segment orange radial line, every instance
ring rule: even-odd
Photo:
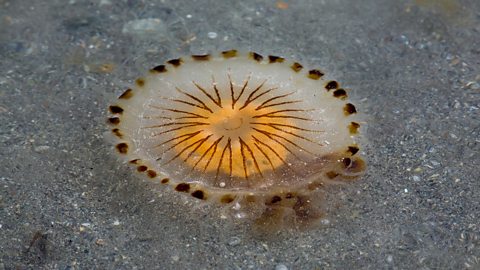
[[[281,109],[283,110],[278,110],[267,113],[254,116],[254,118],[258,118],[263,116],[267,116],[279,113],[288,112],[302,112],[306,110],[300,109]]]
[[[253,129],[255,130],[261,134],[262,134],[267,137],[271,140],[282,146],[282,147],[297,158],[299,159],[299,157],[294,153],[284,144],[278,140],[272,137],[272,134],[268,132],[254,128]]]
[[[220,108],[224,108],[222,106],[222,101],[219,91],[217,87],[217,84],[216,84],[214,76],[212,74],[212,86],[215,91],[218,101],[218,104],[217,104]]]
[[[260,148],[260,146],[256,143],[253,144],[257,147],[257,148],[264,156],[269,162],[271,166],[273,171],[275,171],[275,167],[274,167],[273,163],[270,158],[264,151],[264,150]]]
[[[247,99],[244,104],[239,110],[240,110],[244,108],[253,101],[263,95],[267,92],[271,91],[272,90],[276,88],[274,88],[270,89],[259,95],[252,99],[253,95],[261,89],[267,81],[268,80],[264,80],[258,87],[251,92],[247,98]]]
[[[197,97],[185,92],[179,88],[177,87],[176,86],[176,90],[181,93],[187,96],[196,101],[196,102],[201,105],[196,105],[196,108],[197,107],[202,108],[211,112],[212,113],[214,112],[199,98],[197,98]],[[174,101],[181,102],[183,101],[175,99],[174,100]],[[183,103],[189,104],[189,103],[189,102],[184,101]],[[195,105],[196,104],[191,103],[190,104],[193,104],[194,107]]]
[[[296,92],[292,92],[287,94],[281,95],[279,95],[266,100],[267,101],[265,101],[256,108],[256,110],[258,110],[262,108],[267,104],[270,102],[275,100],[278,99],[289,96],[295,93]]]
[[[238,97],[235,98],[234,95],[233,87],[233,83],[230,76],[229,74],[230,86],[232,98],[232,109],[234,109],[236,102],[240,99],[244,92],[247,86],[250,79],[250,74],[247,78],[238,96]]]
[[[216,172],[216,180],[218,177],[220,168],[223,161],[224,156],[227,148],[228,147],[231,154],[231,140],[229,137],[228,140],[224,147],[218,164]],[[230,178],[232,173],[231,166],[230,167]]]
[[[208,117],[198,114],[187,111],[180,110],[176,109],[167,108],[159,107],[154,105],[150,105],[148,106],[156,109],[168,111],[176,113],[182,113],[194,116],[198,116],[196,117],[201,118],[208,119]]]
[[[313,153],[303,148],[297,144],[286,138],[284,136],[269,132],[264,130],[260,130],[256,128],[252,128],[255,130],[259,132],[264,134],[268,134],[275,137],[280,138],[284,140],[294,146],[310,154],[314,155]]]
[[[307,141],[318,145],[320,146],[324,146],[323,145],[314,141],[310,140],[310,139],[305,137],[289,131],[284,130],[280,128],[276,127],[272,125],[267,125],[274,129],[296,137]]]
[[[200,158],[194,165],[192,168],[192,170],[197,166],[210,151],[213,147],[214,150],[206,166],[205,167],[204,172],[206,169],[206,168],[210,162],[213,156],[216,151],[218,143],[222,140],[224,136],[221,137],[211,144],[211,145],[204,153]]]
[[[221,105],[219,101],[214,99],[207,91],[198,84],[196,82],[192,81],[193,84],[203,93],[213,102],[218,106],[221,108]],[[218,95],[218,92],[217,93]]]
[[[253,152],[249,146],[239,137],[240,144],[245,146],[245,147],[250,154],[254,162],[254,164],[258,172],[263,179],[263,174],[261,172],[260,168]]]
[[[190,133],[175,137],[166,141],[155,146],[154,145],[154,149],[156,147],[163,146],[165,144],[178,139],[185,137],[187,137],[187,138],[178,142],[168,149],[166,151],[170,150],[172,148],[180,143],[193,137],[202,132],[203,131],[196,131],[198,132],[194,132]]]
[[[187,125],[191,126],[204,125],[209,125],[209,123],[197,122],[170,122],[172,123],[167,123],[159,125],[147,126],[142,128],[148,129],[149,128],[157,128],[169,126],[178,125]]]
[[[187,128],[197,126],[199,125],[191,125],[189,126],[184,126],[171,129],[152,135],[153,137],[165,134],[171,132],[183,129],[183,128]]]
[[[301,128],[293,125],[282,124],[276,123],[266,123],[250,122],[250,124],[264,125],[269,126],[281,126],[286,127],[303,131],[312,132],[323,132],[325,131],[319,130],[313,130]]]
[[[218,145],[223,138],[223,136],[222,135],[216,142],[212,144],[212,146],[215,145],[215,148],[214,146],[213,151],[208,160],[207,163],[203,169],[203,171],[207,170],[208,166],[212,160],[215,155],[215,154],[217,151],[217,149]],[[205,153],[205,155],[210,151],[210,147]],[[202,156],[200,159],[201,159],[204,157]],[[195,166],[197,165],[196,163]]]
[[[258,107],[255,109],[258,110],[266,108],[278,106],[288,104],[293,104],[303,102],[300,100],[296,100],[294,101],[287,101],[271,104],[260,107],[262,108]]]
[[[193,154],[194,153],[199,149],[197,148],[200,148],[205,142],[206,141],[213,135],[211,134],[209,135],[203,139],[202,140],[187,156],[184,160],[185,163]]]
[[[203,138],[201,139],[200,139],[183,148],[178,154],[164,164],[165,165],[171,162],[177,158],[187,150],[197,144],[201,142],[203,142],[201,141],[205,139]],[[210,134],[209,136],[211,136]]]
[[[277,153],[277,151],[267,144],[258,139],[253,135],[251,135],[254,140],[258,143],[265,146],[276,155],[279,160],[281,160],[284,164],[285,165],[289,166],[288,165],[284,159]],[[287,150],[288,152],[288,149]]]
[[[293,116],[289,115],[263,115],[261,116],[255,116],[252,118],[281,118],[294,119],[308,121],[314,121],[314,120],[302,117]]]
[[[246,165],[246,157],[244,151],[244,146],[241,142],[242,141],[240,137],[239,136],[240,141],[240,148],[242,157],[244,173],[246,179],[248,180],[248,175]]]

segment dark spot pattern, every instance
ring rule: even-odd
[[[274,204],[281,201],[281,197],[279,196],[273,196],[271,199],[271,204]]]
[[[121,139],[123,136],[119,129],[117,128],[113,129],[112,128],[112,133],[116,136]]]
[[[137,164],[140,159],[132,159],[134,160],[130,160],[129,163],[133,164]]]
[[[186,183],[181,183],[179,184],[175,187],[176,192],[177,191],[182,192],[189,192],[190,188],[190,184]]]
[[[267,57],[269,57],[269,62],[272,63],[280,63],[284,62],[285,59],[281,57],[277,56],[275,56],[271,55]]]
[[[336,81],[329,81],[325,86],[325,87],[328,91],[333,89],[337,89],[339,86],[338,82]]]
[[[353,160],[351,164],[348,168],[349,171],[354,172],[361,172],[365,170],[366,165],[364,160],[360,158],[356,158],[358,159]]]
[[[234,201],[234,197],[231,195],[225,195],[221,197],[220,202],[223,203],[227,204],[232,202]]]
[[[294,70],[296,72],[298,72],[302,70],[303,68],[303,66],[297,62],[296,62],[294,63],[293,63],[291,67],[293,71]]]
[[[120,123],[120,118],[116,117],[110,117],[112,118],[108,118],[108,121],[110,124],[117,125]]]
[[[137,86],[142,87],[145,85],[145,80],[143,78],[139,78],[135,81]]]
[[[120,143],[116,145],[116,147],[119,152],[119,153],[123,154],[127,154],[128,150],[128,144],[124,143]]]
[[[325,74],[320,71],[321,70],[314,69],[312,70],[310,70],[308,76],[311,79],[317,80],[321,78],[321,77]]]
[[[191,195],[196,198],[199,199],[204,200],[205,198],[205,193],[201,190],[197,190],[193,192],[192,191]]]
[[[174,66],[175,67],[176,67],[180,66],[182,62],[181,58],[176,58],[178,59],[172,59],[166,62]]]
[[[352,160],[349,158],[343,158],[342,161],[343,165],[347,168],[352,164]]]
[[[133,95],[133,90],[131,89],[127,89],[123,94],[119,96],[119,99],[130,99]]]
[[[163,178],[161,181],[162,184],[167,184],[169,182],[169,178]]]
[[[356,146],[349,146],[348,148],[348,152],[350,152],[352,156],[356,154],[359,150],[360,149]]]
[[[259,54],[254,52],[250,52],[250,57],[255,60],[255,61],[260,62],[263,60],[263,56]]]
[[[152,69],[151,68],[151,72],[158,73],[162,73],[167,72],[167,70],[165,66],[166,65],[159,65],[157,66]]]
[[[109,107],[110,112],[114,114],[122,114],[124,110],[120,107],[115,105],[113,105]]]
[[[339,175],[338,173],[333,171],[330,171],[326,173],[326,175],[329,179],[333,179],[337,177]]]
[[[147,170],[147,171],[146,173],[149,178],[154,178],[158,175],[157,174],[154,170]]]
[[[144,172],[149,168],[147,166],[141,165],[142,166],[138,166],[137,169],[138,172]]]
[[[360,129],[360,124],[359,124],[355,122],[351,122],[348,127],[349,129],[350,134],[357,134],[358,132],[359,127]]]
[[[205,61],[209,60],[210,56],[209,54],[206,54],[202,55],[192,55],[192,58],[197,61]]]
[[[344,99],[347,97],[347,94],[345,90],[343,89],[338,89],[334,91],[333,94],[334,97]]]
[[[344,107],[344,111],[345,115],[348,115],[346,116],[353,114],[357,112],[355,106],[353,104],[349,103],[347,103]]]
[[[229,51],[224,51],[222,52],[222,56],[225,58],[231,58],[237,56],[237,50],[227,50]]]

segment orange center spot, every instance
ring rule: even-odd
[[[177,131],[176,137],[189,138],[174,147],[178,156],[193,168],[201,171],[215,173],[218,178],[226,176],[249,178],[255,176],[263,177],[263,173],[273,170],[286,163],[288,151],[286,147],[288,144],[286,140],[292,140],[297,130],[290,127],[296,125],[287,118],[278,117],[286,114],[278,111],[278,107],[257,108],[260,104],[253,102],[244,107],[244,103],[237,102],[233,107],[231,102],[222,104],[222,107],[216,106],[210,107],[213,113],[198,108],[192,109],[192,113],[207,117],[201,120],[202,125],[183,128]]]

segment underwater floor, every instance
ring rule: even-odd
[[[0,269],[381,269],[480,269],[480,46],[480,1],[474,0],[391,0],[205,1],[54,0],[50,1],[0,0],[0,206]],[[106,140],[108,105],[149,68],[179,56],[221,51],[230,49],[282,56],[321,70],[342,84],[362,115],[361,152],[367,163],[366,174],[354,182],[324,189],[329,210],[317,226],[308,229],[254,233],[247,219],[226,217],[216,204],[204,203],[142,178],[118,157],[111,142]]]

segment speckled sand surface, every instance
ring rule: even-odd
[[[388,0],[235,1],[206,1],[54,0],[50,1],[0,0],[0,269],[480,269],[480,46],[480,1],[429,0],[392,1]],[[107,104],[145,70],[170,58],[187,54],[221,50],[234,48],[284,56],[328,72],[353,91],[358,110],[367,115],[368,129],[364,131],[368,144],[363,148],[369,165],[367,174],[355,184],[334,190],[337,207],[322,228],[301,233],[288,232],[265,239],[256,237],[240,223],[221,220],[213,207],[196,205],[194,201],[142,180],[117,159],[103,137]]]

